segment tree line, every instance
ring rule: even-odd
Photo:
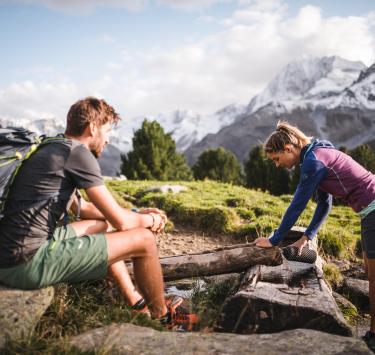
[[[242,166],[233,153],[221,147],[216,149],[208,149],[201,154],[195,164],[190,168],[186,162],[184,156],[176,151],[176,144],[170,133],[165,133],[161,125],[156,121],[149,121],[145,119],[140,129],[135,132],[133,139],[133,150],[122,156],[122,173],[130,180],[158,180],[162,181],[175,180],[190,181],[194,179],[199,180],[209,179],[223,182],[236,184],[267,191],[274,195],[294,193],[299,180],[299,168],[289,171],[284,168],[277,168],[273,162],[267,159],[262,146],[258,145],[252,148],[249,153],[248,158]],[[341,146],[339,149],[345,152],[371,172],[375,174],[375,154],[369,145],[363,144],[351,150]]]

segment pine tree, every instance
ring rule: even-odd
[[[171,180],[192,180],[192,173],[183,156],[176,152],[176,145],[170,133],[165,133],[160,124],[156,121],[151,122],[146,119],[142,122],[142,127],[134,133],[133,142],[133,150],[126,155],[123,156],[122,173],[130,179],[139,180],[148,180],[153,179],[162,181]]]
[[[267,190],[268,184],[268,166],[263,148],[260,144],[251,150],[249,154],[249,159],[245,162],[246,186],[252,188],[258,188],[264,191]]]
[[[278,195],[289,193],[291,181],[290,174],[286,169],[276,167],[274,163],[271,160],[267,159],[262,146],[258,145],[251,150],[249,154],[249,159],[245,162],[246,185],[251,188],[259,188],[263,190],[268,190],[271,194]]]
[[[192,168],[195,178],[201,180],[206,178],[223,182],[229,182],[237,184],[241,184],[243,180],[241,166],[234,154],[221,147],[217,149],[209,149],[203,152],[199,157],[197,161]]]
[[[276,195],[289,194],[290,190],[291,180],[291,175],[289,171],[285,168],[277,167],[272,160],[267,160],[267,173],[268,177],[267,182],[267,189],[271,194]]]
[[[373,173],[375,173],[375,154],[374,152],[369,145],[365,144],[363,144],[359,146],[348,152],[350,156],[365,168]]]

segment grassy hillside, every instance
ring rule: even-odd
[[[189,225],[215,236],[215,234],[226,235],[230,238],[247,235],[249,242],[258,236],[268,236],[278,225],[292,197],[288,195],[277,197],[265,193],[236,186],[209,181],[201,182],[171,182],[165,183],[153,181],[128,181],[122,182],[110,181],[106,183],[120,204],[126,207],[154,206],[165,210],[172,222],[169,227],[173,229],[173,223]],[[115,322],[126,322],[161,329],[160,324],[141,315],[134,316],[124,304],[117,290],[108,284],[108,279],[74,285],[61,285],[56,288],[56,294],[53,302],[38,324],[34,333],[20,341],[8,342],[5,354],[25,353],[30,354],[82,354],[77,349],[73,349],[67,342],[67,337],[81,333],[86,330],[106,325]],[[354,259],[360,234],[360,220],[349,208],[335,206],[319,234],[319,243],[321,253],[331,257]],[[212,327],[226,297],[236,290],[236,281],[221,283],[213,284],[201,289],[198,282],[192,298],[194,309],[201,315],[202,327]],[[186,186],[189,190],[177,194],[169,193],[146,192],[149,188],[166,184],[177,184]],[[306,209],[296,225],[307,226],[314,212],[315,204],[311,201]],[[325,274],[335,282],[339,281],[337,266],[327,263]],[[106,349],[98,349],[94,354],[106,353]]]
[[[292,198],[291,194],[278,197],[256,190],[252,190],[237,186],[210,181],[198,182],[175,182],[141,181],[108,181],[107,185],[121,204],[128,207],[133,206],[141,207],[148,206],[154,206],[165,210],[172,222],[189,225],[210,233],[223,233],[232,236],[248,236],[249,241],[259,236],[267,236],[278,227],[282,217]],[[349,207],[334,206],[327,221],[320,230],[318,241],[322,254],[339,258],[353,259],[360,239],[360,219]],[[186,186],[189,190],[176,194],[170,193],[164,194],[157,192],[147,192],[148,189],[166,184],[170,185],[175,184]],[[311,202],[298,220],[297,225],[307,227],[315,209],[315,203]]]

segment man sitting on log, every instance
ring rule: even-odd
[[[165,300],[163,280],[154,234],[163,230],[167,218],[159,209],[145,209],[137,213],[120,207],[105,186],[97,160],[107,143],[111,127],[119,121],[119,115],[103,100],[90,97],[74,103],[68,113],[66,130],[63,139],[39,146],[37,151],[24,161],[11,186],[6,203],[4,217],[0,222],[0,281],[11,287],[23,289],[35,289],[63,282],[77,282],[102,278],[109,272],[118,284],[125,299],[134,311],[149,312],[169,328],[190,321],[189,314],[179,314],[179,305],[184,301],[180,298]],[[58,227],[58,222],[62,220],[69,208],[80,215],[82,220]],[[139,293],[135,288],[123,261],[130,258],[134,260],[134,274]],[[84,189],[91,202],[86,202],[76,194],[77,189]]]

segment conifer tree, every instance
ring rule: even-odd
[[[203,152],[199,157],[197,161],[192,168],[195,178],[201,180],[207,178],[223,182],[229,182],[237,184],[241,184],[243,180],[241,166],[234,154],[221,147],[217,149],[209,149]]]
[[[133,150],[122,157],[123,162],[122,167],[122,173],[130,179],[139,180],[149,180],[151,179],[164,181],[169,180],[192,180],[192,175],[191,170],[187,164],[184,157],[180,154],[176,152],[176,145],[170,133],[165,133],[160,124],[156,121],[151,122],[146,119],[142,122],[142,127],[134,133],[133,142]]]
[[[365,144],[363,144],[349,151],[349,155],[360,164],[365,168],[373,173],[375,173],[375,154],[374,152],[369,145]]]
[[[269,176],[268,178],[268,166],[263,148],[261,145],[257,145],[250,151],[248,160],[246,161],[244,166],[246,177],[246,186],[252,188],[258,188],[264,191],[267,190]]]
[[[277,168],[272,160],[267,159],[262,146],[258,145],[251,150],[249,154],[249,159],[245,162],[246,185],[251,188],[259,188],[263,190],[268,190],[271,194],[278,195],[289,193],[291,181],[290,174],[285,168]]]

